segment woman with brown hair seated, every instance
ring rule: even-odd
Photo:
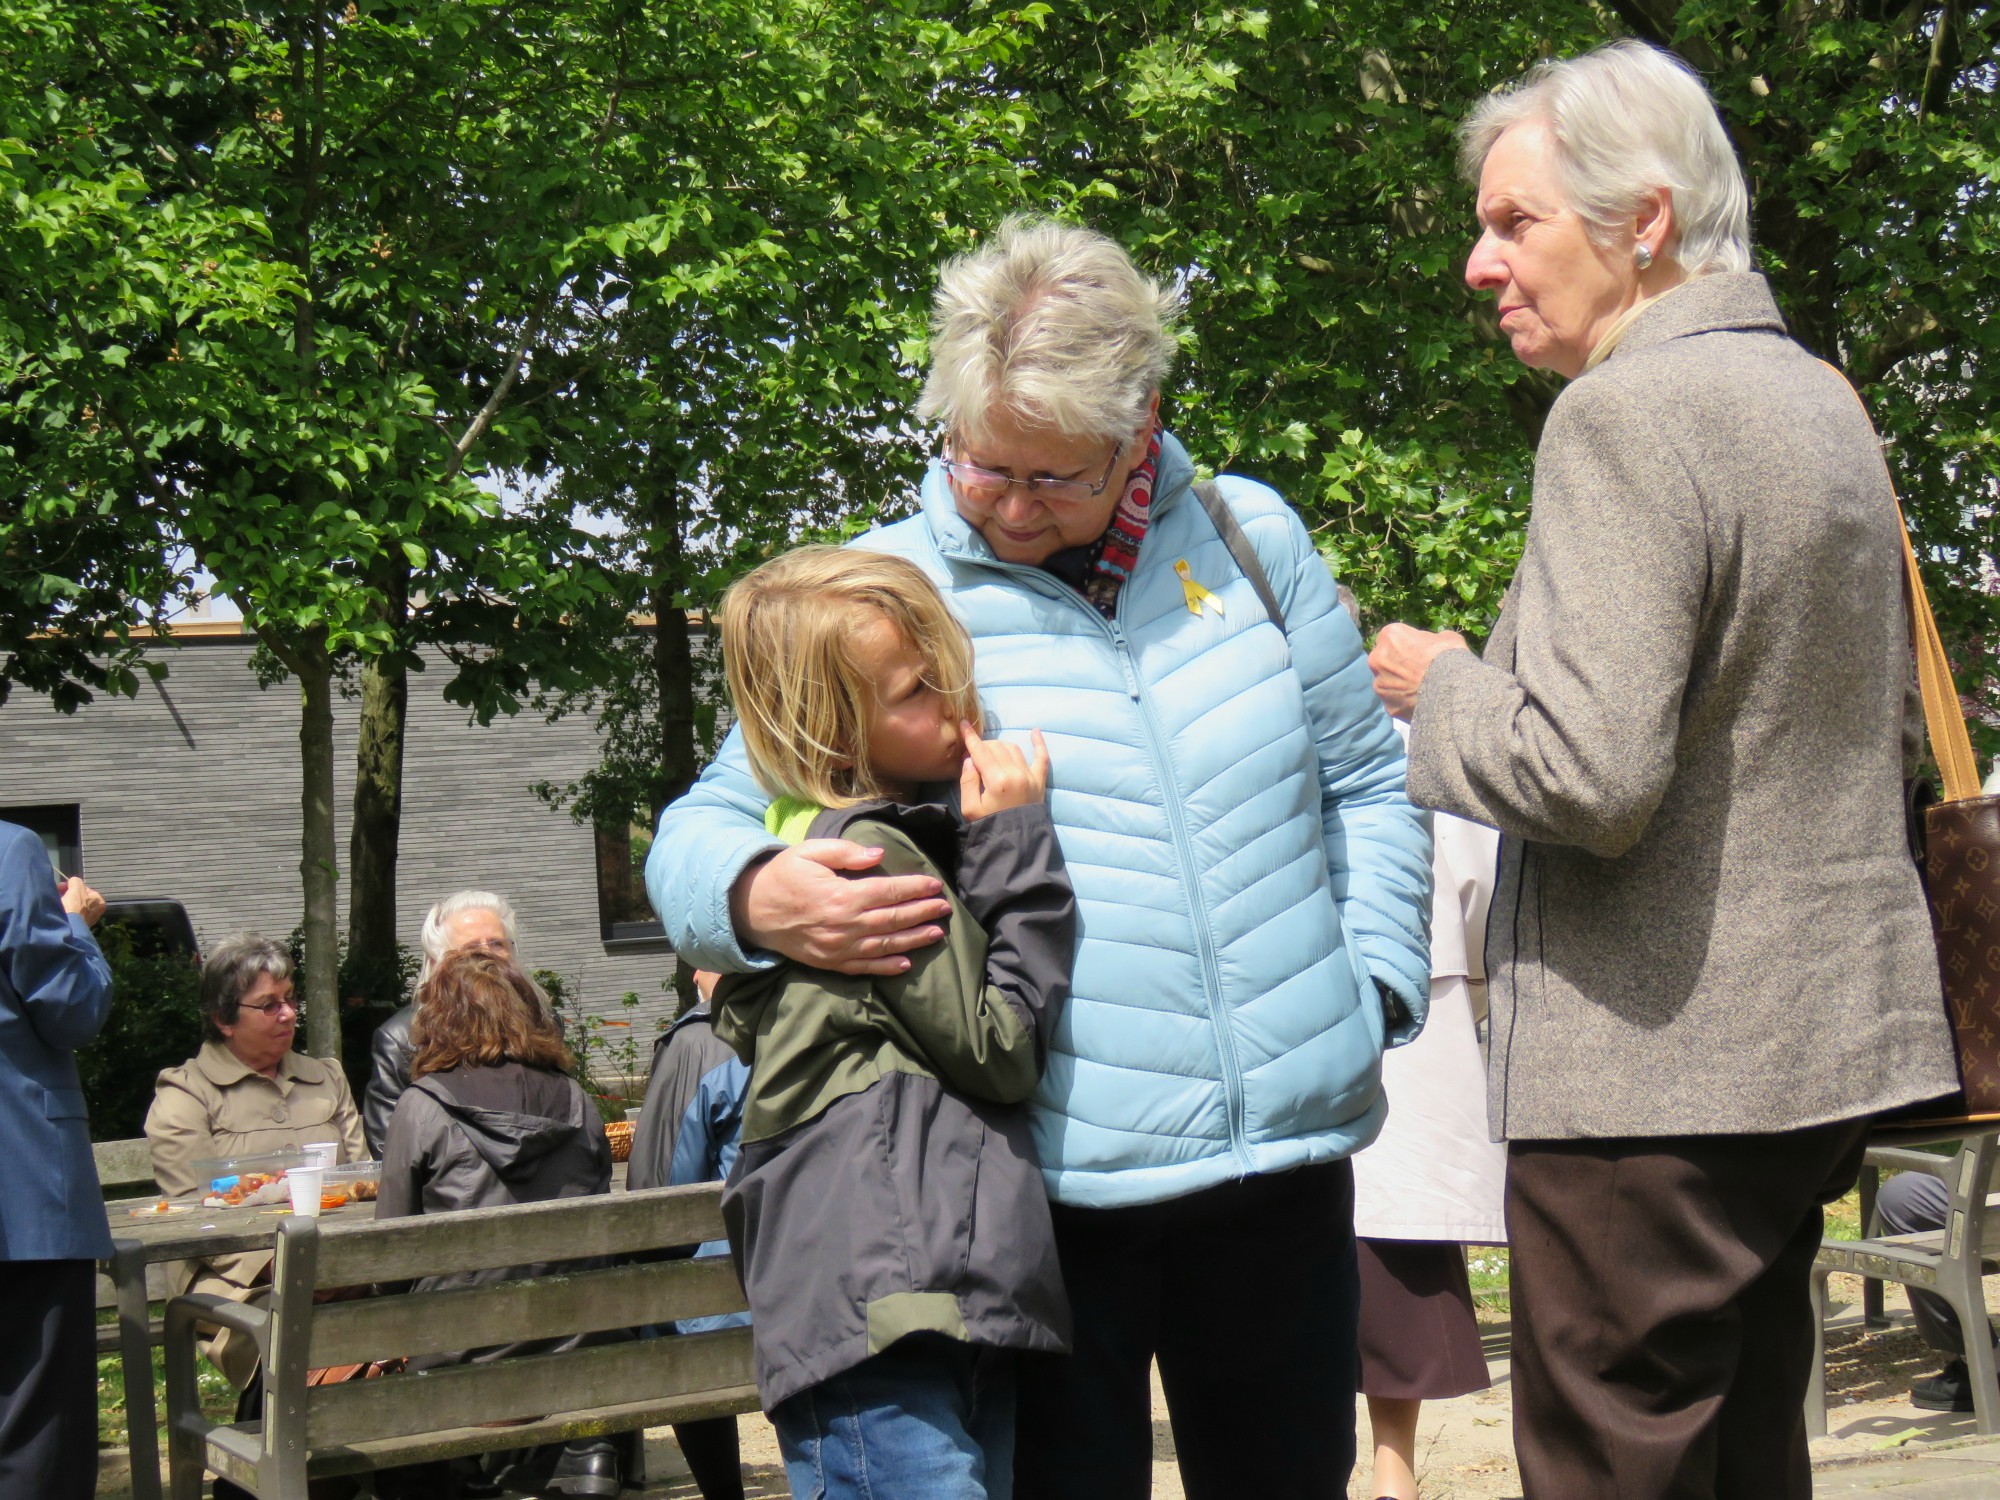
[[[509,961],[480,951],[462,950],[447,955],[423,989],[414,1022],[410,1088],[399,1098],[387,1129],[377,1219],[524,1203],[608,1192],[612,1159],[601,1119],[589,1096],[569,1073],[573,1063],[549,1006],[531,980]],[[516,1463],[500,1477],[510,1489],[521,1483],[544,1495],[612,1496],[619,1490],[618,1458],[611,1442],[599,1439],[568,1444],[553,1461]],[[417,1290],[445,1289],[536,1276],[553,1268],[531,1264],[423,1278]],[[413,1360],[415,1366],[450,1364],[531,1352],[511,1346]],[[584,1335],[549,1346],[564,1349],[605,1335]]]

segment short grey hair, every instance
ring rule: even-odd
[[[450,940],[446,930],[447,923],[454,917],[468,911],[489,910],[500,920],[510,945],[515,949],[518,963],[519,942],[515,910],[504,897],[488,891],[468,889],[453,893],[434,904],[425,917],[419,936],[423,957],[416,985],[419,992],[450,949]]]
[[[1111,440],[1135,437],[1178,349],[1174,328],[1186,305],[1183,291],[1145,276],[1116,241],[1094,230],[1042,217],[1010,216],[984,244],[944,265],[933,301],[929,374],[917,409],[923,420],[940,422],[952,433],[978,438],[995,410],[1070,436]]]
[[[221,941],[211,950],[202,967],[199,992],[205,1039],[218,1042],[225,1041],[221,1026],[234,1026],[239,1018],[241,1001],[256,985],[259,978],[266,975],[282,980],[292,977],[294,965],[291,954],[283,944],[253,933],[239,933]]]
[[[1633,215],[1647,193],[1664,189],[1671,195],[1676,238],[1663,251],[1688,276],[1751,270],[1748,194],[1741,168],[1713,101],[1698,75],[1679,58],[1642,42],[1623,39],[1569,60],[1543,62],[1519,81],[1483,99],[1460,129],[1460,167],[1474,184],[1495,141],[1513,126],[1536,121],[1547,124],[1556,147],[1559,179],[1565,201],[1599,236]]]

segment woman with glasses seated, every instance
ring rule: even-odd
[[[145,1126],[158,1185],[170,1198],[189,1198],[208,1187],[194,1174],[196,1160],[260,1154],[313,1143],[338,1143],[340,1163],[368,1159],[361,1121],[346,1078],[337,1064],[291,1051],[300,1018],[289,954],[283,944],[245,933],[216,945],[203,967],[200,990],[206,1040],[197,1056],[160,1074]],[[265,1296],[272,1254],[258,1251],[174,1265],[171,1294],[195,1291],[249,1303]],[[225,1329],[202,1345],[210,1361],[241,1391],[257,1370],[255,1342]]]
[[[1152,1481],[1151,1371],[1156,1360],[1189,1495],[1344,1496],[1354,1453],[1357,1281],[1350,1157],[1382,1126],[1381,1048],[1411,1039],[1428,1009],[1430,845],[1424,816],[1405,799],[1403,750],[1371,690],[1362,644],[1307,529],[1275,491],[1243,477],[1198,487],[1195,460],[1161,424],[1161,390],[1177,348],[1180,291],[1145,275],[1111,239],[1078,226],[1013,220],[940,274],[921,409],[942,440],[910,518],[859,537],[854,545],[912,558],[932,577],[975,641],[974,675],[989,733],[1021,743],[1040,728],[1055,764],[1048,805],[1081,918],[1070,993],[1029,1111],[1074,1321],[1074,1354],[1020,1370],[1015,1492],[1038,1498],[1143,1495]],[[947,904],[927,875],[874,873],[885,852],[838,839],[787,845],[772,830],[737,733],[693,789],[666,811],[647,866],[649,893],[677,952],[702,968],[739,973],[786,960],[849,974],[895,975],[934,961]],[[880,1340],[923,1333],[961,1339],[984,1309],[918,1297]]]

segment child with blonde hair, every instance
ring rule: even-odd
[[[725,668],[751,766],[771,801],[765,824],[778,839],[842,838],[883,849],[881,872],[940,878],[952,908],[944,940],[913,953],[906,973],[855,976],[793,963],[724,978],[714,996],[715,1031],[751,1066],[740,1153],[724,1196],[724,1216],[752,1312],[757,1379],[796,1495],[1007,1498],[1012,1490],[1015,1351],[1065,1351],[1070,1333],[1045,1191],[1021,1102],[1035,1089],[1072,964],[1076,909],[1045,802],[1050,759],[1038,730],[1032,749],[982,737],[969,640],[922,569],[905,558],[816,546],[767,562],[731,589],[721,610]]]

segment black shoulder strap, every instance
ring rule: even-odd
[[[1242,574],[1254,589],[1272,621],[1282,633],[1288,633],[1285,617],[1261,563],[1244,531],[1213,481],[1206,480],[1193,485],[1194,492]]]

